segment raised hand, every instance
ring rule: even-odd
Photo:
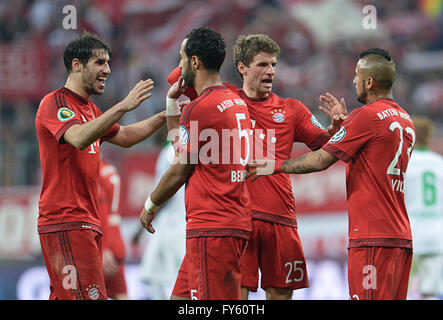
[[[341,125],[346,118],[347,114],[347,109],[346,104],[344,98],[340,98],[340,102],[331,94],[327,92],[325,95],[321,95],[319,99],[323,106],[319,106],[319,109],[329,116],[331,119],[331,123],[327,129],[330,135],[333,135],[340,129]]]
[[[167,96],[169,98],[174,99],[178,99],[184,93],[187,88],[187,87],[185,84],[182,76],[180,76],[177,82],[176,82],[172,85],[168,91]]]
[[[126,112],[130,111],[136,108],[144,101],[152,96],[152,94],[148,92],[154,88],[154,82],[151,78],[146,80],[142,80],[137,83],[127,96],[122,102],[125,107]]]

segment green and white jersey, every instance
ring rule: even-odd
[[[412,153],[407,170],[405,182],[405,202],[410,220],[413,238],[413,246],[414,254],[434,254],[443,252],[443,156],[429,150],[415,149]]]

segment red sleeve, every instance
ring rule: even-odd
[[[324,150],[345,162],[350,161],[369,140],[374,136],[374,132],[371,126],[370,116],[366,114],[364,107],[353,110],[343,123],[339,131],[331,138],[327,144],[323,146]]]
[[[181,69],[182,68],[178,67],[172,71],[168,77],[167,80],[171,85],[178,81],[178,80],[181,75]],[[194,88],[190,88],[188,87],[183,94],[192,100],[196,99],[198,96],[198,95]]]
[[[320,148],[330,139],[330,135],[318,121],[315,117],[308,109],[304,104],[299,101],[292,99],[288,99],[289,103],[293,105],[291,109],[294,111],[295,127],[294,142],[302,142],[306,144],[311,150],[316,150]]]
[[[107,140],[112,138],[113,137],[118,133],[120,129],[120,125],[116,123],[100,138],[100,144]],[[98,117],[102,115],[102,113],[100,109],[94,104],[91,105],[93,106],[95,113],[95,117]]]
[[[100,143],[101,143],[107,140],[112,138],[113,137],[118,133],[120,129],[120,125],[116,123],[105,133],[105,135],[100,138]]]
[[[75,112],[73,107],[69,105],[63,107],[58,105],[57,104],[56,99],[52,96],[42,101],[42,102],[39,108],[40,112],[39,120],[42,126],[48,129],[51,133],[60,143],[64,143],[64,139],[61,139],[68,128],[75,124],[81,124],[82,122],[79,116]]]

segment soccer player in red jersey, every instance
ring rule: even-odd
[[[102,228],[103,240],[103,269],[105,280],[105,284],[108,297],[118,300],[128,300],[126,282],[124,272],[125,249],[123,240],[120,232],[121,212],[120,199],[121,195],[120,188],[120,175],[115,167],[102,159],[100,163],[99,188],[99,216]]]
[[[110,71],[109,63],[111,52],[109,47],[93,35],[86,33],[68,44],[64,51],[64,61],[68,74],[65,86],[46,95],[42,100],[36,115],[35,124],[39,144],[43,181],[39,204],[38,230],[43,256],[50,279],[51,299],[107,299],[102,268],[102,246],[101,227],[98,215],[98,185],[100,154],[100,145],[104,140],[123,147],[128,147],[147,138],[165,123],[164,111],[148,119],[126,126],[121,126],[116,123],[124,114],[136,108],[151,95],[149,91],[153,88],[153,80],[139,81],[126,98],[102,114],[98,107],[89,99],[91,95],[104,93],[105,83]]]
[[[249,137],[251,124],[246,104],[241,98],[223,85],[220,79],[219,71],[225,57],[225,45],[221,35],[209,28],[203,27],[191,31],[182,43],[180,54],[180,67],[183,78],[171,87],[168,93],[169,99],[178,99],[184,90],[183,82],[186,86],[195,88],[198,97],[183,108],[179,122],[179,139],[176,144],[177,148],[176,160],[164,175],[155,189],[147,200],[140,217],[142,225],[150,232],[154,232],[151,222],[154,217],[156,207],[164,203],[185,183],[186,231],[186,252],[172,294],[171,299],[197,299],[202,300],[241,299],[241,290],[240,257],[250,236],[251,230],[251,215],[249,205],[249,197],[244,179],[245,167],[249,158]],[[167,112],[167,116],[178,118],[178,113]]]
[[[412,258],[412,241],[410,224],[405,206],[403,185],[409,159],[415,143],[415,129],[408,113],[393,100],[392,89],[396,73],[394,61],[385,50],[374,48],[362,52],[356,67],[354,81],[358,100],[366,105],[352,111],[343,123],[341,128],[321,149],[304,155],[296,159],[278,160],[274,163],[267,161],[260,163],[251,164],[248,175],[255,173],[261,175],[278,172],[299,174],[325,170],[339,159],[347,163],[346,178],[349,224],[348,269],[349,293],[351,299],[406,299]],[[323,102],[329,106],[337,105],[338,101],[331,95]]]
[[[224,84],[247,103],[254,133],[253,138],[253,159],[286,159],[290,157],[294,142],[302,142],[313,150],[318,149],[332,137],[322,126],[302,102],[291,98],[283,98],[271,92],[275,76],[279,47],[269,36],[262,34],[239,35],[233,50],[234,61],[243,83],[241,90],[230,84]],[[306,262],[297,229],[295,201],[289,176],[283,173],[262,178],[253,183],[247,182],[250,195],[253,223],[253,232],[244,254],[241,259],[242,281],[242,298],[247,299],[250,291],[257,291],[259,283],[259,268],[261,272],[261,287],[265,290],[267,299],[291,299],[293,290],[308,287],[308,280]],[[332,109],[322,109],[332,117],[346,114],[346,106],[339,105]],[[330,133],[337,131],[340,118],[331,124]],[[168,80],[172,82],[178,78],[178,71],[175,69]],[[184,93],[192,99],[193,95],[189,88]]]

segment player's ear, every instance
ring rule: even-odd
[[[238,72],[244,76],[247,70],[247,66],[242,62],[240,60],[237,64],[237,68]]]
[[[83,65],[79,59],[75,58],[72,61],[72,71],[75,72],[81,72]]]
[[[370,77],[367,77],[365,81],[365,85],[368,90],[373,89],[375,86],[375,79],[373,77],[369,76]]]
[[[202,63],[200,59],[196,56],[192,56],[191,59],[190,64],[192,68],[197,70],[201,67]]]

